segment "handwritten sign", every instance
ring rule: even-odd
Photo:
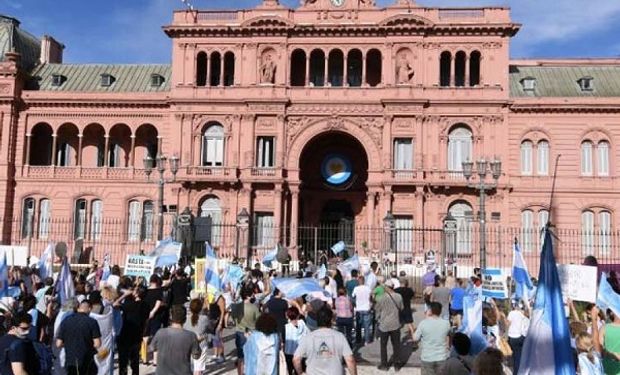
[[[597,287],[597,267],[576,265],[570,265],[558,264],[558,271],[562,292],[564,298],[569,298],[575,301],[581,301],[595,303],[596,301]]]
[[[0,257],[3,257],[6,253],[7,261],[8,266],[28,266],[27,260],[28,254],[28,247],[24,246],[0,245]]]
[[[482,271],[482,292],[483,296],[493,298],[501,299],[505,299],[509,297],[508,289],[507,284],[507,278],[503,270],[499,268],[488,268]]]
[[[137,255],[127,255],[125,267],[125,275],[132,276],[141,276],[148,280],[153,273],[155,265],[157,258],[153,257]]]
[[[194,268],[195,272],[194,273],[194,282],[195,288],[193,288],[203,294],[206,292],[205,271],[206,260],[203,258],[199,259],[195,259]]]

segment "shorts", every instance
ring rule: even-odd
[[[211,335],[212,339],[212,346],[216,348],[224,347],[224,345],[223,341],[221,337],[221,333],[217,333],[213,335]]]
[[[235,332],[235,344],[237,351],[237,357],[239,360],[243,360],[244,358],[243,346],[244,346],[247,340],[245,333],[241,332]]]

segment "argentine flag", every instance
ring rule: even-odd
[[[620,316],[620,295],[615,292],[612,287],[607,280],[608,276],[607,274],[603,273],[600,281],[596,304],[603,310],[611,309],[616,316]]]
[[[232,264],[228,266],[226,271],[222,279],[222,285],[230,284],[232,290],[236,290],[242,279],[243,279],[244,273],[243,269],[238,265]]]
[[[103,281],[107,281],[107,280],[111,273],[110,260],[110,255],[111,254],[107,253],[104,257],[103,265],[103,269],[101,279]]]
[[[326,292],[320,286],[317,279],[311,278],[274,278],[272,282],[274,288],[279,289],[283,295],[290,299],[292,299],[316,292],[322,293],[324,296]]]
[[[463,320],[459,331],[467,335],[471,339],[470,354],[474,356],[486,348],[487,342],[482,330],[482,297],[480,291],[470,290],[472,291],[466,293],[463,299]]]
[[[515,296],[517,300],[526,300],[527,302],[531,290],[533,289],[533,285],[525,262],[521,250],[517,241],[515,241],[514,248],[513,264],[512,275],[516,286],[515,291]]]
[[[74,282],[72,276],[69,262],[67,257],[64,257],[59,274],[56,287],[56,290],[59,297],[59,301],[61,306],[67,301],[75,297],[75,289]]]
[[[265,266],[271,268],[272,266],[272,262],[277,259],[276,258],[279,246],[277,244],[274,249],[270,252],[265,255],[262,261],[262,262]]]
[[[9,276],[6,252],[4,251],[3,256],[0,260],[0,297],[9,297]]]
[[[206,251],[205,274],[205,280],[207,291],[214,292],[221,291],[222,283],[218,273],[217,266],[217,259],[215,253],[213,249],[207,241],[206,246]]]
[[[40,259],[38,264],[39,276],[43,282],[47,277],[52,277],[53,273],[52,269],[53,253],[54,244],[50,242],[47,246]]]
[[[344,241],[339,241],[331,247],[332,252],[336,255],[337,255],[346,249],[346,245]]]
[[[318,271],[316,275],[318,280],[320,280],[325,278],[327,274],[327,270],[324,264],[322,264]]]
[[[575,375],[575,368],[573,358],[573,351],[571,347],[569,327],[565,314],[560,283],[553,249],[551,232],[546,227],[543,247],[541,255],[541,262],[538,287],[528,332],[524,343],[520,365],[519,375],[553,374],[558,375]]]
[[[352,270],[360,270],[360,262],[359,258],[357,254],[353,255],[353,256],[342,262],[337,265],[337,268],[345,278],[349,276],[350,276]]]

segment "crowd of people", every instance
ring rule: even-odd
[[[235,361],[238,374],[310,374],[315,375],[356,374],[359,349],[374,341],[379,340],[380,360],[377,370],[399,370],[409,363],[403,345],[419,345],[423,374],[465,374],[488,375],[518,373],[523,342],[528,333],[531,311],[531,297],[520,300],[485,300],[482,311],[482,331],[486,344],[473,355],[474,339],[462,332],[465,294],[482,287],[479,269],[468,279],[457,278],[449,271],[441,276],[431,269],[422,279],[424,290],[413,291],[414,278],[404,272],[384,272],[377,262],[344,271],[336,261],[318,267],[309,262],[297,273],[296,279],[313,279],[322,291],[291,295],[277,287],[278,272],[257,263],[253,269],[245,269],[239,280],[228,280],[210,293],[197,293],[191,278],[193,268],[180,266],[171,270],[158,268],[150,278],[124,276],[117,265],[107,270],[96,263],[89,269],[72,271],[73,295],[63,301],[58,294],[58,282],[51,277],[41,278],[36,268],[12,267],[7,278],[9,286],[19,291],[14,297],[2,297],[0,307],[0,373],[10,375],[62,374],[75,375],[112,374],[117,360],[119,374],[139,374],[140,363],[155,366],[156,375],[202,375],[211,366],[218,366]],[[567,301],[576,368],[579,374],[620,374],[620,317],[609,311],[601,311],[594,305]],[[224,347],[225,332],[234,335],[236,354],[228,357]],[[414,323],[414,305],[424,310],[425,318]],[[424,300],[421,305],[415,305],[415,293]]]

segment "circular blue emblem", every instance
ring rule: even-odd
[[[321,173],[326,182],[333,185],[340,185],[348,181],[352,175],[352,168],[350,160],[342,155],[332,154],[326,156],[321,165]]]

